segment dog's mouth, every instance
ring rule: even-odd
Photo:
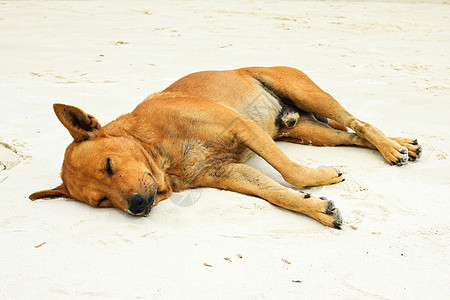
[[[125,210],[125,212],[129,214],[129,215],[141,217],[147,217],[151,210],[151,208],[147,209],[149,210],[139,213],[134,213],[132,212],[128,209]]]
[[[156,193],[149,197],[144,196],[146,195],[139,194],[135,194],[131,196],[129,201],[128,204],[128,208],[124,211],[131,215],[136,216],[146,216],[150,213],[151,209],[154,205],[156,196]]]

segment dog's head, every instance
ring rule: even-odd
[[[61,104],[55,104],[54,109],[58,118],[75,140],[67,147],[61,173],[62,184],[54,189],[41,191],[29,195],[32,200],[44,198],[69,197],[89,204],[95,207],[117,207],[132,215],[147,215],[156,199],[158,184],[161,179],[161,174],[150,157],[138,142],[133,139],[122,136],[112,136],[107,134],[96,119],[92,116],[75,107]]]

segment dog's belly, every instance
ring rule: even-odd
[[[276,121],[281,112],[282,108],[277,97],[261,87],[258,91],[260,93],[251,95],[248,99],[243,99],[241,107],[234,109],[239,113],[252,120],[262,127],[272,138],[276,136],[280,128],[276,125]]]

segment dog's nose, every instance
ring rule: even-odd
[[[143,213],[147,211],[148,211],[149,206],[149,202],[148,201],[143,195],[139,194],[134,194],[136,195],[133,195],[129,203],[129,211],[135,215]]]

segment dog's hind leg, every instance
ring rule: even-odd
[[[415,145],[411,142],[406,146],[394,139],[388,138],[378,129],[370,124],[360,120],[355,117],[342,107],[333,97],[322,90],[310,79],[302,72],[293,68],[285,67],[275,67],[271,68],[251,68],[241,69],[240,71],[248,74],[260,82],[263,86],[271,91],[280,98],[289,100],[301,110],[312,113],[317,113],[323,116],[334,120],[354,130],[358,136],[365,139],[378,149],[388,162],[399,165],[403,165],[408,158],[408,149],[419,150],[419,144]]]
[[[315,116],[309,113],[302,113],[298,119],[296,126],[292,128],[281,128],[275,140],[318,146],[332,146],[341,145],[356,146],[374,149],[376,149],[376,147],[366,140],[357,135],[357,134],[335,129],[321,121],[318,121]],[[415,160],[421,157],[422,152],[422,148],[418,143],[418,141],[406,138],[394,137],[389,137],[389,139],[396,141],[401,145],[408,148],[408,152],[409,160]]]
[[[231,163],[230,164],[213,168],[210,173],[206,173],[202,178],[203,180],[199,185],[206,187],[213,187],[251,195],[256,195],[278,206],[294,211],[300,212],[307,215],[328,226],[336,228],[340,228],[342,224],[342,217],[332,201],[323,197],[319,198],[314,197],[307,193],[292,190],[279,184],[261,172],[245,164]]]

